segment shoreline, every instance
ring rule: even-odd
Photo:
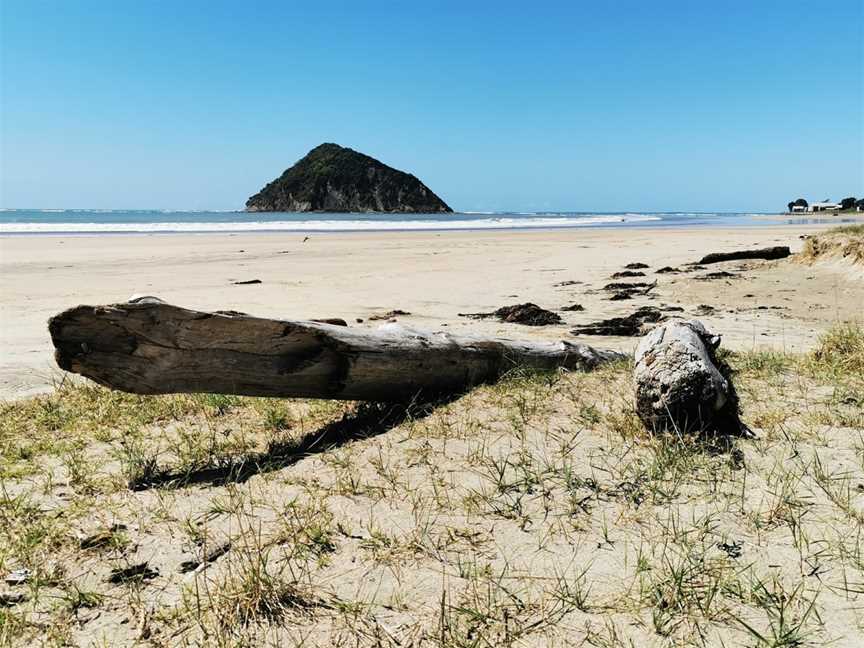
[[[799,227],[864,222],[864,214],[795,215],[776,212],[615,212],[455,213],[443,218],[438,215],[402,213],[336,213],[294,214],[271,212],[262,215],[245,212],[168,212],[134,211],[89,212],[82,210],[59,213],[17,209],[11,217],[6,213],[0,214],[0,237],[102,235],[248,234],[274,235],[278,233],[313,234],[344,234],[364,232],[376,234],[394,233],[556,231],[598,229],[634,229],[749,228],[770,224]],[[156,213],[157,218],[142,218]]]
[[[760,215],[756,220],[765,222],[754,223],[738,222],[726,224],[708,223],[703,224],[660,222],[595,223],[582,225],[493,227],[385,228],[351,229],[230,229],[180,230],[114,230],[56,231],[0,232],[0,238],[43,237],[164,236],[189,236],[281,235],[303,234],[328,235],[370,235],[403,234],[457,233],[556,232],[575,230],[600,230],[655,229],[672,230],[751,229],[784,227],[792,228],[829,226],[858,223],[864,223],[864,217],[840,219],[807,219],[803,222],[790,223],[781,215]]]

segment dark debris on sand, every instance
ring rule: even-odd
[[[694,279],[701,281],[708,281],[717,279],[730,278],[736,278],[740,276],[727,271],[717,271],[715,272],[710,272],[700,276],[699,276]]]
[[[714,314],[717,310],[716,308],[710,305],[706,304],[700,304],[696,309],[696,314],[700,316],[705,316]]]
[[[584,306],[578,303],[574,303],[569,305],[561,307],[559,310],[569,312],[577,312],[585,310]]]
[[[311,319],[312,322],[328,324],[338,326],[347,327],[348,325],[344,319],[340,318],[320,318],[318,319]]]
[[[606,284],[603,288],[604,291],[612,291],[614,294],[609,297],[609,300],[617,301],[618,300],[627,300],[631,299],[635,296],[645,296],[657,286],[657,281],[650,283],[641,282],[623,283],[612,283]]]
[[[626,270],[624,271],[617,272],[611,275],[611,278],[615,279],[619,278],[636,277],[641,277],[645,276],[645,273],[640,271]]]
[[[368,318],[369,321],[388,320],[398,316],[410,316],[412,313],[399,309],[395,309],[384,313],[371,314]]]
[[[146,561],[126,567],[113,569],[107,579],[109,583],[118,584],[128,582],[141,582],[146,580],[150,580],[159,576],[158,571],[151,569]]]
[[[609,283],[603,286],[603,290],[608,291],[651,288],[656,287],[656,282],[649,283],[643,282],[612,282],[614,283]]]
[[[485,313],[459,313],[460,316],[476,319],[482,319],[494,317],[505,323],[516,323],[529,326],[543,326],[563,323],[561,317],[556,313],[542,308],[535,304],[529,302],[522,304],[502,307],[493,312]]]
[[[633,337],[642,335],[646,325],[663,321],[667,318],[660,309],[650,306],[645,306],[624,317],[615,317],[576,327],[570,331],[575,335],[593,335]]]
[[[625,265],[625,269],[634,270],[638,270],[645,269],[649,268],[649,265],[642,263],[638,262],[629,263]]]
[[[188,573],[202,568],[215,561],[219,558],[224,555],[230,550],[231,546],[230,542],[225,542],[214,547],[200,556],[200,559],[197,558],[193,560],[183,561],[179,566],[178,570],[182,573]]]

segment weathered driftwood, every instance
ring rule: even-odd
[[[657,431],[663,430],[738,433],[747,429],[738,418],[738,400],[731,380],[715,353],[720,343],[720,336],[712,334],[701,322],[694,320],[672,320],[651,330],[640,342],[636,349],[634,373],[637,413],[647,428]]]
[[[789,246],[776,246],[772,247],[749,250],[743,250],[721,253],[712,253],[705,256],[697,263],[701,264],[709,264],[727,261],[756,259],[773,260],[789,257],[791,253]]]
[[[457,393],[471,386],[496,379],[516,366],[545,370],[563,368],[585,370],[625,357],[620,353],[567,342],[541,342],[455,336],[444,333],[421,332],[390,323],[376,330],[350,328],[317,322],[265,319],[234,312],[209,313],[183,309],[150,297],[140,297],[126,303],[109,306],[78,306],[55,316],[48,322],[59,366],[112,388],[134,393],[153,394],[201,392],[280,397],[304,397],[354,400],[397,401],[415,397]]]

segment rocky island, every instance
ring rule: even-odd
[[[246,211],[325,212],[398,212],[431,213],[452,212],[451,208],[416,177],[388,166],[365,154],[331,143],[324,143],[311,150],[308,154],[246,201]]]

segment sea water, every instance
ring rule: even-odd
[[[309,213],[218,211],[40,209],[39,209],[1,209],[0,214],[0,234],[192,233],[237,232],[317,232],[474,230],[537,229],[595,227],[747,226],[777,224],[776,215],[757,213],[691,212],[546,212],[526,213],[504,212],[468,212],[444,214],[334,213]],[[778,222],[792,224],[808,224],[820,222],[848,222],[856,219],[824,219],[786,215]]]

